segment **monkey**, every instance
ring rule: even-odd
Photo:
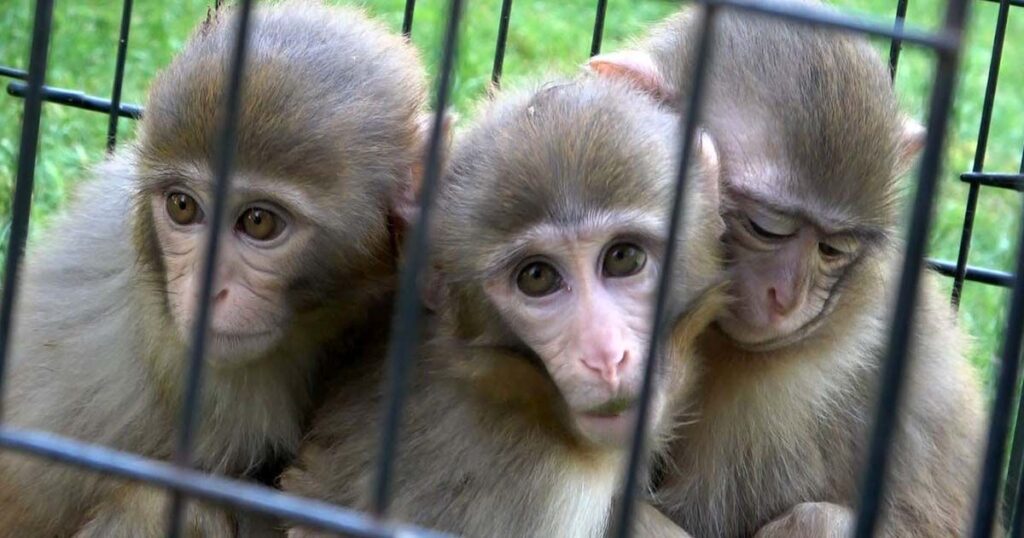
[[[637,402],[651,332],[653,302],[668,240],[668,201],[673,197],[681,148],[680,118],[650,96],[619,81],[584,76],[501,93],[485,103],[473,124],[457,136],[440,182],[426,298],[434,313],[432,332],[419,348],[398,438],[390,516],[422,526],[468,536],[601,536],[609,526],[635,425]],[[702,135],[694,145],[685,217],[678,230],[677,279],[672,279],[666,309],[672,353],[659,354],[647,445],[656,451],[667,425],[665,413],[693,376],[687,348],[724,302],[716,247],[725,225],[717,215],[717,155],[712,139]],[[366,425],[381,409],[384,360],[352,360],[340,386],[318,412],[292,466],[281,477],[282,490],[358,509],[369,509],[379,435]],[[640,504],[635,524],[648,536],[688,536],[650,505]],[[288,531],[292,538],[318,535],[299,526]]]
[[[294,456],[319,391],[321,373],[345,358],[342,350],[387,320],[395,279],[395,241],[414,210],[413,191],[425,145],[425,70],[411,44],[355,8],[331,8],[312,1],[289,1],[254,8],[251,20],[231,192],[227,202],[229,224],[219,230],[210,225],[214,169],[237,18],[235,8],[217,8],[152,84],[137,140],[98,166],[46,233],[29,249],[17,304],[9,386],[4,404],[6,425],[52,432],[157,459],[172,458],[183,404],[189,342],[199,300],[203,246],[208,233],[221,233],[220,254],[216,262],[199,422],[192,455],[197,469],[244,479],[277,460]],[[170,496],[163,490],[49,463],[25,455],[0,454],[0,536],[162,536]],[[239,519],[225,510],[189,510],[184,529],[191,536],[231,536]]]
[[[870,432],[903,249],[897,228],[903,196],[899,181],[923,145],[924,129],[900,111],[884,64],[866,40],[834,31],[784,22],[759,15],[721,10],[713,18],[705,98],[699,119],[720,148],[724,259],[732,300],[698,341],[695,355],[703,362],[692,398],[676,411],[684,417],[663,461],[664,479],[656,494],[656,505],[695,537],[844,537],[851,533]],[[969,514],[983,428],[983,400],[976,374],[966,359],[969,340],[959,329],[933,275],[926,274],[916,308],[905,393],[882,510],[881,534],[896,537],[959,536]],[[689,8],[669,18],[634,45],[590,60],[591,71],[645,88],[679,109],[686,105],[702,19],[701,8]]]

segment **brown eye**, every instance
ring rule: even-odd
[[[605,256],[603,263],[603,271],[606,276],[613,277],[624,277],[633,275],[637,273],[644,267],[647,258],[645,253],[639,246],[629,243],[618,243],[609,248]]]
[[[842,256],[844,252],[824,242],[820,242],[818,245],[819,251],[821,255],[827,258],[836,258]]]
[[[283,224],[277,216],[273,212],[260,208],[250,208],[243,213],[240,218],[237,226],[242,232],[256,240],[263,241],[272,239],[280,234],[283,228]]]
[[[179,192],[174,192],[168,195],[166,205],[167,212],[170,218],[176,223],[180,225],[186,225],[193,224],[199,220],[200,212],[198,205],[194,198],[186,194]]]
[[[522,292],[531,297],[539,297],[551,294],[558,289],[562,281],[561,277],[555,268],[551,265],[545,262],[533,262],[523,268],[519,273],[517,277],[517,285]]]

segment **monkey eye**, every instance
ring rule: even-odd
[[[236,225],[236,229],[256,240],[261,241],[268,241],[280,235],[284,228],[283,220],[279,218],[276,214],[266,209],[254,207],[245,211],[240,217]]]
[[[187,194],[180,192],[172,192],[167,196],[166,205],[166,209],[169,217],[176,223],[183,226],[193,224],[199,221],[202,214],[198,204],[194,198]]]
[[[532,297],[540,297],[552,294],[559,288],[562,282],[562,278],[558,272],[551,264],[540,261],[536,261],[527,265],[521,269],[517,276],[517,286],[526,295]]]
[[[753,219],[748,217],[747,220],[750,227],[754,234],[762,238],[772,240],[777,240],[786,239],[792,237],[796,233],[776,233],[764,228]]]
[[[820,254],[826,258],[830,258],[832,259],[837,258],[847,253],[827,243],[823,242],[819,242],[818,247]]]
[[[607,276],[617,278],[631,276],[637,274],[645,265],[647,257],[645,252],[637,245],[630,243],[618,243],[611,246],[606,253],[603,262],[603,273]]]

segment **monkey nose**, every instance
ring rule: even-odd
[[[784,293],[779,293],[776,287],[770,287],[768,290],[768,299],[772,312],[781,316],[786,316],[793,312],[798,304],[797,295],[792,293],[788,294]]]
[[[222,302],[226,300],[228,296],[228,288],[224,288],[217,292],[213,298],[213,302],[218,303]]]
[[[600,376],[609,386],[614,391],[618,389],[620,382],[620,374],[626,367],[629,361],[629,351],[624,349],[621,353],[615,352],[603,354],[589,355],[583,358],[581,362],[590,370]]]

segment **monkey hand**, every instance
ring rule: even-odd
[[[852,530],[855,518],[852,510],[848,507],[826,502],[804,502],[796,505],[783,515],[762,527],[756,534],[754,538],[842,538],[848,536]]]
[[[692,538],[691,535],[682,529],[656,508],[647,502],[638,501],[636,507],[636,517],[635,522],[634,535],[648,538]]]
[[[165,490],[134,484],[115,489],[91,511],[84,526],[75,534],[73,538],[113,538],[160,537],[165,535],[169,518],[170,496]],[[182,535],[192,538],[215,538],[236,536],[236,526],[232,517],[220,508],[190,500],[186,505],[182,530]]]

